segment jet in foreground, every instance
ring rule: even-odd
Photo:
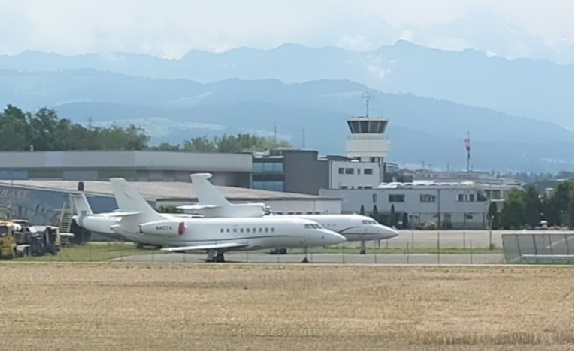
[[[227,251],[236,251],[283,248],[305,248],[305,257],[303,262],[307,262],[307,251],[308,247],[335,245],[346,241],[345,237],[335,232],[324,228],[312,220],[277,216],[242,218],[189,218],[157,213],[141,195],[122,178],[111,178],[110,182],[121,214],[120,219],[111,224],[111,230],[132,241],[164,246],[163,251],[180,252],[199,250],[208,252],[208,261],[220,262],[224,261],[223,253]]]

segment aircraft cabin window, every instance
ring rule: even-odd
[[[246,231],[248,233],[250,233],[250,228],[247,228]]]
[[[233,232],[236,233],[237,231],[236,227],[235,229],[234,227]]]
[[[244,231],[243,227],[242,229],[241,227],[240,232],[243,233]]]
[[[255,233],[257,232],[257,229],[255,228],[253,228],[252,232]]]
[[[226,231],[228,234],[230,232],[229,228],[227,228]]]
[[[223,233],[225,231],[222,229],[220,229],[220,233]]]
[[[271,228],[271,232],[274,232],[274,228]]]
[[[259,229],[259,233],[262,233],[262,230],[264,229],[260,228]]]
[[[266,226],[265,230],[265,233],[268,233],[268,228]]]

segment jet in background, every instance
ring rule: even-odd
[[[348,241],[361,242],[361,253],[365,253],[365,241],[376,241],[389,239],[398,236],[398,231],[381,224],[367,216],[352,214],[302,215],[266,215],[266,207],[264,203],[257,203],[235,204],[230,203],[216,187],[207,179],[211,178],[211,173],[196,173],[191,175],[191,179],[198,199],[198,204],[177,206],[177,208],[184,210],[194,210],[203,209],[202,214],[207,217],[214,216],[225,218],[240,217],[270,217],[299,218],[311,220],[316,222],[325,228],[335,231],[344,236]]]
[[[305,253],[304,263],[308,262],[307,251],[308,247],[335,245],[346,241],[345,237],[335,232],[324,228],[314,221],[306,219],[277,216],[238,218],[189,218],[157,213],[141,195],[123,178],[111,178],[110,181],[121,215],[111,226],[111,230],[132,241],[164,246],[163,251],[180,252],[199,250],[208,252],[207,261],[224,262],[224,252],[284,248],[303,248]]]

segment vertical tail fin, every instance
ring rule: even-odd
[[[151,219],[158,219],[162,218],[136,190],[123,178],[110,178],[110,181],[118,207],[119,211],[135,211],[140,212],[147,217]]]
[[[72,202],[77,214],[79,215],[83,214],[85,215],[89,215],[93,214],[93,212],[89,203],[86,198],[84,193],[71,193],[70,196]]]
[[[228,206],[231,204],[216,187],[208,180],[212,175],[209,173],[194,173],[196,174],[191,174],[191,178],[199,203],[206,205],[224,206]]]

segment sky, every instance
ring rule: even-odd
[[[292,0],[288,1],[266,0],[214,0],[206,1],[184,0],[0,0],[0,54],[12,55],[27,50],[34,50],[70,54],[123,52],[144,53],[167,58],[179,58],[192,49],[220,52],[238,47],[273,48],[286,42],[318,47],[330,45],[358,51],[371,50],[402,38],[428,46],[456,50],[473,47],[505,56],[535,56],[555,58],[574,41],[574,22],[570,19],[574,10],[574,1],[568,0],[392,0]]]

